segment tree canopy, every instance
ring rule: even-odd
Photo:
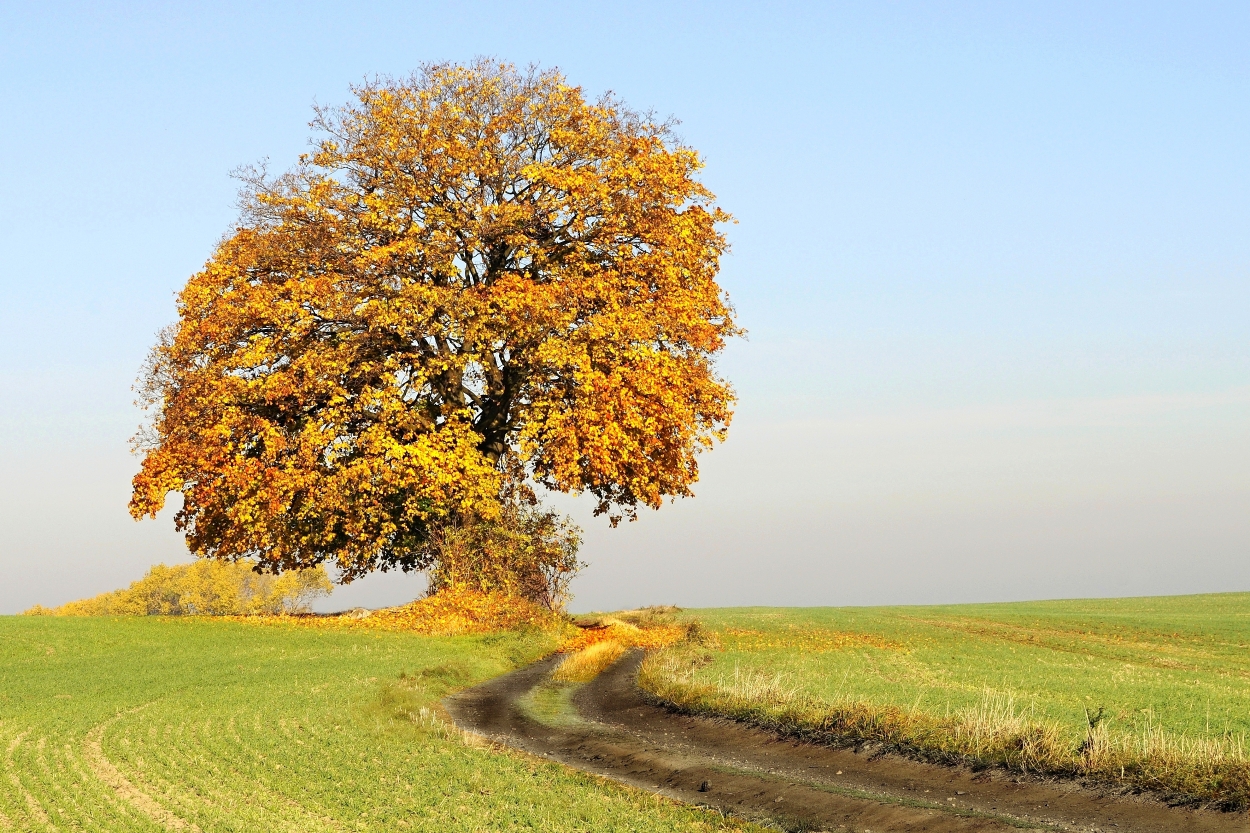
[[[255,168],[244,172],[240,220],[178,296],[178,322],[162,333],[139,384],[151,419],[136,439],[143,465],[133,482],[132,515],[156,515],[171,491],[184,497],[175,521],[199,555],[253,559],[272,571],[334,562],[347,580],[373,569],[430,567],[430,530],[448,518],[497,516],[500,498],[531,482],[556,491],[593,494],[612,524],[668,497],[689,495],[698,475],[697,454],[724,436],[732,414],[733,392],[714,364],[727,339],[739,333],[727,296],[715,281],[726,242],[716,225],[730,220],[697,178],[701,157],[674,137],[670,125],[630,110],[610,94],[592,101],[555,70],[525,70],[484,60],[468,65],[429,65],[407,79],[379,79],[354,89],[356,100],[343,108],[317,108],[313,126],[322,136],[292,170],[275,177]]]

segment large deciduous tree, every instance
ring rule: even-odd
[[[432,530],[448,520],[497,515],[500,496],[525,483],[594,496],[612,522],[692,490],[699,452],[725,436],[734,397],[713,362],[737,326],[716,277],[726,242],[715,226],[729,219],[697,177],[700,155],[674,138],[668,125],[631,111],[610,95],[590,102],[560,74],[481,61],[468,65],[431,65],[407,79],[366,83],[350,106],[315,111],[321,138],[295,168],[280,177],[245,171],[241,219],[178,297],[179,321],[160,337],[140,384],[152,418],[136,440],[144,458],[133,485],[132,515],[156,515],[171,491],[184,496],[176,522],[198,554],[229,559],[248,558],[273,571],[334,562],[347,580],[374,569],[430,567]]]

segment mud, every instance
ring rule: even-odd
[[[1250,829],[1246,815],[1168,806],[1150,797],[1118,795],[1074,781],[1045,781],[1001,772],[934,766],[891,755],[873,755],[853,749],[797,743],[730,721],[680,715],[647,702],[635,684],[641,652],[633,652],[576,693],[573,701],[580,718],[556,727],[528,717],[520,700],[549,676],[556,659],[541,662],[446,699],[445,707],[459,726],[518,749],[676,799],[795,831],[844,830],[883,833],[890,831],[1005,831],[1027,829],[1074,831],[1131,831],[1135,833],[1212,833]]]

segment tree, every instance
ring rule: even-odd
[[[697,180],[701,157],[675,139],[669,125],[630,110],[611,95],[590,102],[557,71],[527,70],[482,60],[470,65],[428,65],[407,80],[377,80],[354,89],[357,100],[342,109],[317,108],[313,126],[325,135],[293,170],[271,179],[263,169],[244,171],[240,221],[178,296],[179,321],[163,333],[146,366],[139,389],[152,418],[136,439],[144,460],[133,485],[132,515],[156,515],[171,491],[184,495],[176,522],[198,555],[256,559],[261,569],[281,570],[334,562],[346,581],[378,568],[426,569],[437,559],[432,532],[454,519],[499,517],[502,495],[524,494],[528,482],[556,491],[593,494],[613,524],[669,497],[690,495],[698,474],[697,454],[725,436],[734,404],[731,388],[716,372],[715,358],[738,329],[716,277],[726,242],[715,226],[730,219]]]

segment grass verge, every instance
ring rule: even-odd
[[[1250,595],[1232,594],[1211,597],[917,608],[698,611],[709,631],[647,656],[639,683],[654,697],[687,712],[727,716],[791,736],[833,744],[866,744],[927,760],[1051,776],[1084,777],[1122,790],[1149,790],[1174,803],[1199,803],[1233,811],[1250,807],[1250,768],[1237,708],[1247,692]],[[1214,726],[1193,719],[1200,707],[1224,720]]]

